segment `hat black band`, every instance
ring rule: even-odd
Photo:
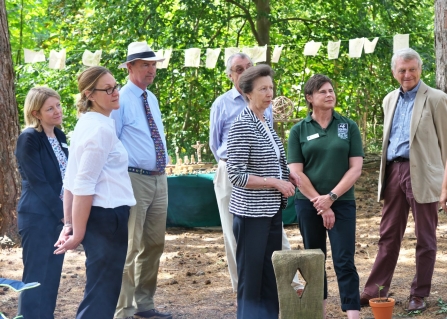
[[[147,51],[145,52],[133,54],[127,56],[127,61],[131,61],[137,59],[149,58],[156,57],[155,53],[152,51]]]

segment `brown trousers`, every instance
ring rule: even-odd
[[[384,297],[388,292],[399,255],[402,239],[405,232],[410,207],[415,221],[415,234],[417,239],[416,250],[416,272],[411,287],[411,294],[420,297],[425,297],[429,296],[436,257],[437,244],[436,237],[436,229],[438,221],[437,202],[420,204],[415,201],[412,191],[410,173],[410,162],[389,163],[386,169],[384,196],[384,203],[380,228],[380,238],[378,244],[378,253],[370,275],[365,285],[364,292],[372,297],[377,297],[378,291],[377,285],[385,286],[381,293]]]

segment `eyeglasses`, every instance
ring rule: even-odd
[[[236,74],[241,74],[247,69],[253,66],[251,65],[253,64],[248,64],[245,68],[241,66],[237,66],[236,69],[229,69],[232,71],[238,73]]]
[[[96,88],[92,91],[102,91],[106,92],[107,95],[111,95],[116,91],[114,90],[118,90],[119,91],[121,87],[121,85],[117,84],[116,83],[115,87],[106,89],[96,89]]]

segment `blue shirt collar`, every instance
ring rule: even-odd
[[[402,96],[406,93],[411,97],[414,97],[416,95],[419,88],[421,84],[421,79],[416,86],[412,90],[405,92],[402,90],[402,87],[399,88],[399,95]]]
[[[240,96],[243,100],[244,98],[240,92],[234,87],[236,86],[233,86],[231,90],[231,95],[233,99],[234,100]]]
[[[141,97],[144,91],[148,91],[147,90],[143,90],[136,85],[130,80],[128,80],[128,85],[130,90],[135,96],[140,97]]]

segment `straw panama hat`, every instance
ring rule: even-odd
[[[157,57],[156,55],[151,48],[147,45],[146,41],[141,41],[143,42],[132,42],[128,47],[128,51],[127,58],[126,62],[123,63],[118,66],[118,68],[127,68],[127,63],[137,60],[154,61],[161,62],[165,60],[165,59],[161,57]]]

